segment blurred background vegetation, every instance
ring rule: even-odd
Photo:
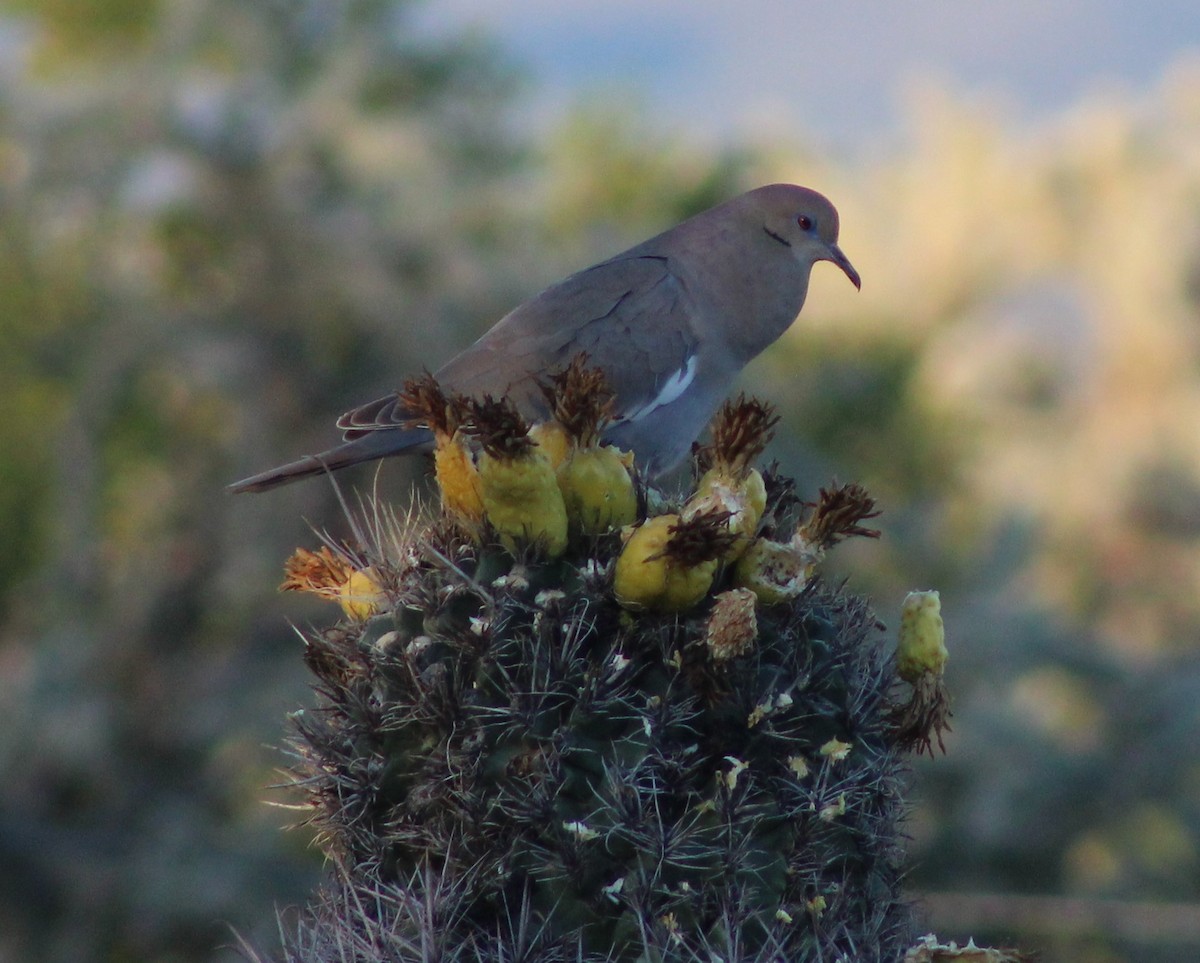
[[[771,452],[809,493],[832,477],[865,482],[885,507],[882,542],[844,548],[835,565],[892,622],[906,589],[939,587],[947,615],[956,710],[948,756],[919,765],[914,780],[912,880],[941,936],[1014,941],[1052,961],[1194,960],[1200,948],[1200,200],[1200,68],[1179,65],[1144,99],[1097,97],[1043,124],[1015,124],[984,104],[931,87],[913,96],[900,147],[850,156],[818,156],[794,141],[724,150],[697,144],[619,104],[591,101],[545,135],[520,134],[521,69],[478,35],[414,42],[405,28],[409,4],[395,0],[0,0],[0,763],[0,960],[232,960],[233,930],[271,947],[277,907],[302,904],[322,872],[319,856],[278,803],[285,714],[309,701],[298,638],[288,625],[333,614],[274,591],[289,550],[314,541],[306,520],[337,530],[342,516],[329,486],[318,481],[259,498],[227,498],[224,483],[332,441],[334,415],[445,359],[540,286],[737,191],[778,179],[823,189],[843,212],[843,245],[867,281],[860,296],[833,270],[817,270],[804,319],[744,379],[783,408],[783,429]],[[420,473],[389,462],[378,484],[403,501]]]

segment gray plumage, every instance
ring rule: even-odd
[[[477,341],[435,373],[444,388],[470,395],[508,395],[528,418],[544,418],[545,408],[536,380],[562,367],[582,350],[605,372],[616,394],[616,417],[604,440],[634,452],[642,469],[655,476],[678,464],[721,403],[741,369],[788,328],[803,307],[812,265],[823,259],[837,264],[858,288],[859,276],[837,245],[839,225],[836,209],[821,194],[798,186],[779,184],[756,189],[700,214],[616,256],[564,279],[514,309]],[[430,433],[409,426],[410,415],[392,394],[346,413],[336,422],[346,439],[341,445],[230,485],[233,492],[266,490],[297,479],[388,456],[428,449]]]

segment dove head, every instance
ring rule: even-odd
[[[857,289],[862,287],[858,273],[838,246],[839,220],[837,210],[823,195],[807,188],[786,184],[773,184],[750,192],[742,198],[761,222],[763,231],[769,239],[789,249],[792,256],[806,266],[825,259],[840,267]]]

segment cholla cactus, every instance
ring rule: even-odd
[[[309,634],[305,660],[317,679],[318,707],[295,716],[297,783],[334,873],[287,946],[288,961],[712,961],[898,961],[917,936],[900,889],[902,873],[901,795],[904,752],[890,713],[896,665],[865,602],[808,578],[802,591],[780,604],[764,605],[718,561],[741,532],[730,530],[725,512],[652,516],[626,537],[573,532],[554,553],[526,551],[530,520],[514,510],[519,537],[485,524],[475,532],[437,518],[394,525],[406,533],[360,551],[359,567],[376,573],[387,602],[381,615]],[[625,560],[634,584],[661,568],[689,582],[686,604],[630,603]],[[486,447],[503,447],[487,425],[512,419],[486,409],[472,408]],[[526,451],[523,426],[503,443]],[[648,550],[634,541],[646,531],[661,536]],[[856,526],[841,514],[841,537]]]

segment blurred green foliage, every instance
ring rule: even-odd
[[[290,548],[314,541],[303,519],[337,528],[341,511],[329,486],[315,481],[261,498],[226,499],[225,482],[331,442],[333,416],[451,354],[538,287],[746,187],[779,179],[815,185],[840,206],[844,247],[866,279],[862,295],[819,265],[802,323],[748,371],[744,384],[780,405],[785,421],[772,451],[810,494],[833,476],[863,481],[882,501],[884,540],[838,550],[834,568],[871,593],[886,622],[912,587],[942,590],[957,705],[948,756],[920,767],[913,826],[916,884],[929,889],[1196,901],[1200,894],[1200,645],[1200,340],[1196,339],[1200,266],[1200,87],[1194,66],[1173,68],[1143,101],[1098,97],[1036,129],[932,89],[914,98],[904,145],[869,157],[827,159],[782,142],[721,151],[696,145],[623,105],[590,101],[537,144],[513,134],[521,75],[480,37],[414,37],[402,1],[338,0],[246,4],[229,0],[89,0],[87,5],[7,0],[0,16],[16,38],[0,84],[0,680],[0,958],[57,960],[230,958],[225,920],[269,946],[275,905],[304,900],[320,869],[301,832],[279,832],[294,816],[261,805],[278,766],[283,714],[306,700],[298,643],[286,620],[331,617],[271,591]],[[1091,940],[1085,953],[1068,936],[1007,930],[996,936],[1046,946],[1045,960],[1194,959],[1195,945]],[[378,483],[404,501],[420,467],[388,463]]]
[[[21,16],[34,18],[39,35],[37,50],[39,61],[49,69],[57,69],[82,57],[117,58],[133,50],[151,36],[157,15],[163,5],[159,0],[4,0],[0,7]]]

